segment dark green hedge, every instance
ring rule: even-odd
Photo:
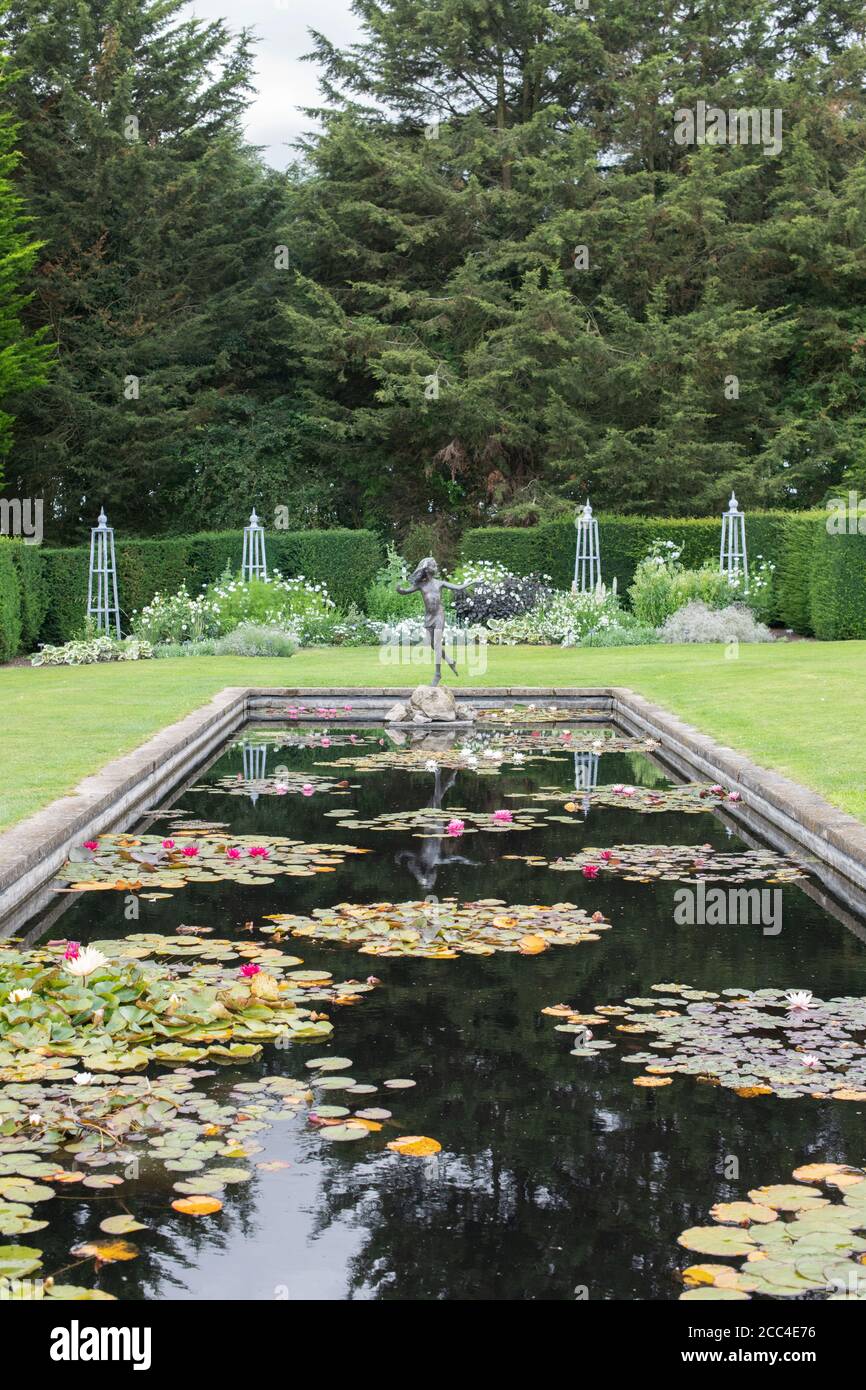
[[[45,583],[44,550],[39,546],[27,544],[19,540],[11,541],[11,551],[19,582],[21,625],[20,646],[22,651],[30,651],[36,646],[45,617],[49,595]]]
[[[21,641],[21,605],[19,572],[13,556],[18,543],[0,537],[0,661],[8,661],[19,652]]]
[[[117,540],[116,549],[120,606],[127,627],[132,614],[147,604],[157,592],[174,593],[185,579],[191,594],[221,575],[227,564],[239,571],[244,537],[240,531],[207,533],[161,540]],[[332,598],[342,607],[355,603],[362,606],[365,592],[382,562],[382,548],[375,534],[369,531],[334,530],[268,533],[266,543],[269,569],[279,568],[287,578],[300,575],[325,583]],[[44,551],[46,613],[40,640],[55,643],[66,641],[82,628],[85,620],[89,551],[87,547]]]
[[[817,638],[827,640],[866,639],[866,535],[829,533],[825,525],[817,526],[811,550],[810,595],[811,626]]]
[[[825,530],[826,516],[821,512],[788,515],[783,522],[782,542],[777,564],[776,582],[778,617],[786,627],[807,635],[813,633],[810,594],[812,571],[812,556],[817,538]]]
[[[748,552],[753,568],[761,557],[776,564],[771,619],[803,633],[811,633],[810,577],[813,571],[812,553],[816,537],[825,532],[823,512],[793,513],[767,511],[747,513],[746,524]],[[616,577],[620,594],[625,600],[636,568],[655,539],[672,540],[682,548],[682,561],[689,568],[717,561],[721,536],[721,517],[669,519],[600,515],[598,519],[603,578],[609,583]],[[568,587],[573,576],[575,533],[573,521],[561,521],[528,528],[478,528],[465,533],[461,551],[462,559],[499,560],[515,573],[548,572],[559,587]]]

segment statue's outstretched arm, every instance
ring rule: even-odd
[[[445,581],[441,581],[441,587],[458,592],[462,592],[482,581],[476,577],[461,584],[456,584]]]
[[[414,584],[408,587],[404,587],[399,585],[395,586],[396,592],[402,595],[408,595],[417,592],[417,586]]]

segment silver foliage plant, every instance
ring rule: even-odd
[[[715,610],[700,600],[693,600],[670,615],[659,630],[661,641],[668,643],[727,643],[735,641],[741,643],[768,642],[774,640],[768,627],[758,622],[748,608],[740,604],[732,604]]]

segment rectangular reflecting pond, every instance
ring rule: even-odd
[[[683,1230],[710,1225],[710,1209],[764,1185],[790,1183],[793,1168],[809,1163],[859,1163],[863,1157],[859,1013],[823,1035],[813,1012],[752,991],[811,991],[818,1001],[866,996],[866,952],[861,936],[819,905],[795,865],[740,839],[725,816],[726,789],[674,789],[657,750],[601,724],[548,723],[528,710],[516,724],[395,737],[366,723],[273,724],[245,729],[188,790],[125,837],[106,836],[74,856],[55,906],[18,939],[18,950],[46,950],[65,968],[93,942],[110,961],[155,963],[180,994],[164,1003],[160,1037],[145,1037],[133,990],[116,1032],[128,1047],[175,1047],[127,1073],[111,1071],[110,1053],[47,1058],[66,1074],[40,1073],[39,1036],[30,1034],[33,1068],[0,1090],[0,1201],[13,1202],[2,1172],[29,1179],[32,1212],[44,1228],[0,1238],[42,1251],[40,1276],[129,1299],[674,1300],[684,1291],[680,1271],[705,1257],[677,1244]],[[708,894],[713,886],[764,891],[762,917],[714,924]],[[198,969],[222,994],[209,1024],[183,1033],[184,987]],[[297,1039],[274,1027],[269,993],[291,990],[304,1011]],[[231,1038],[220,1027],[255,988],[262,991]],[[101,1260],[90,1245],[125,1239],[129,1257]],[[692,1046],[670,1024],[692,1019]],[[113,1096],[94,1119],[99,1088]],[[732,1027],[718,1040],[721,1008]]]

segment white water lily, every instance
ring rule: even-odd
[[[793,1011],[809,1011],[812,1007],[813,993],[809,990],[788,990],[785,994],[785,998],[789,1009]]]
[[[438,765],[436,761],[432,759],[428,759],[424,765],[426,771],[435,773],[438,769]]]
[[[10,1002],[16,1004],[22,1003],[32,996],[32,990],[25,988],[19,988],[10,992],[8,997]]]
[[[522,764],[525,760],[525,755],[521,753],[515,752],[512,760],[514,764]]]
[[[107,957],[96,948],[91,946],[82,948],[76,957],[64,961],[64,967],[72,976],[86,977],[107,963]]]
[[[809,1069],[815,1069],[820,1068],[821,1064],[820,1058],[816,1055],[812,1054],[805,1054],[802,1059],[803,1066]]]
[[[496,749],[486,749],[482,755],[486,758],[499,760],[501,755]]]
[[[76,1073],[73,1078],[75,1086],[89,1086],[93,1080],[93,1074],[85,1071],[85,1072]]]

